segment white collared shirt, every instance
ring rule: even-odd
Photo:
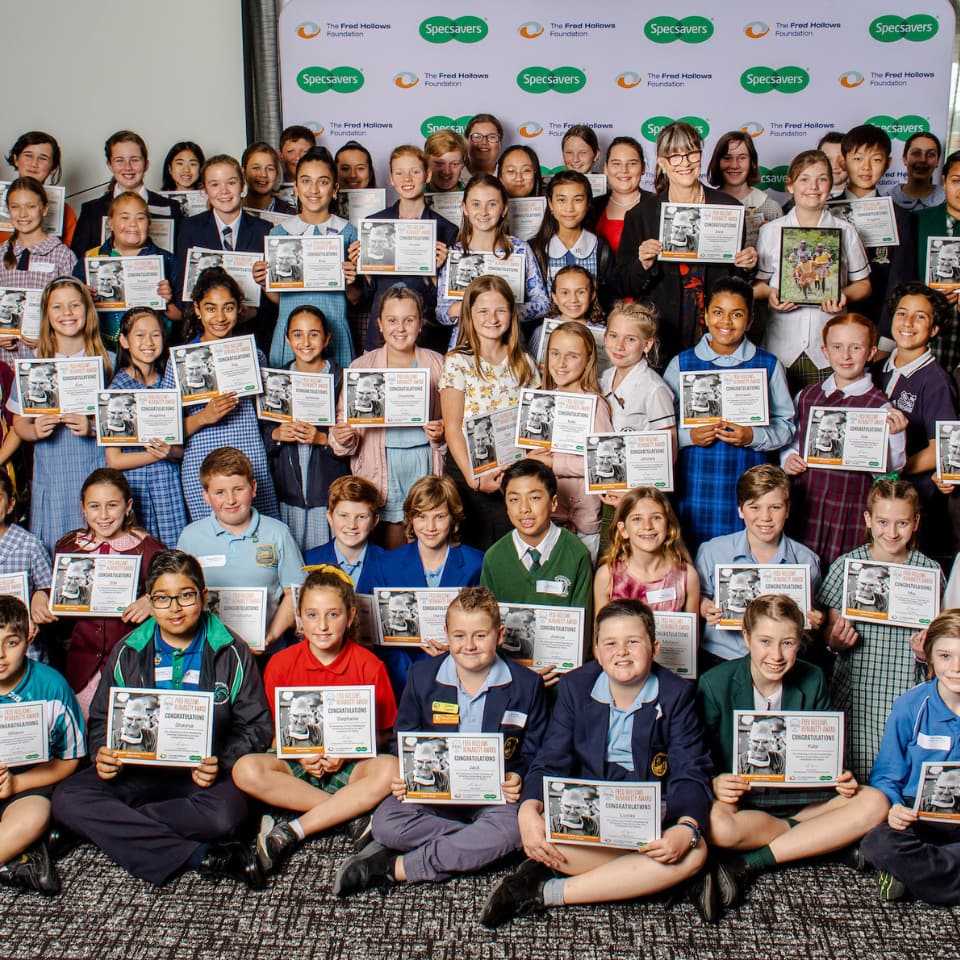
[[[533,563],[529,553],[530,549],[537,549],[540,554],[539,562],[541,567],[545,566],[553,549],[560,537],[561,529],[558,525],[551,523],[550,527],[539,544],[529,545],[522,540],[516,530],[513,531],[513,542],[519,558],[524,566],[528,571]]]

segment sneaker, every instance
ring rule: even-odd
[[[515,872],[506,876],[493,887],[484,904],[480,916],[480,923],[491,929],[500,926],[515,918],[542,911],[545,907],[543,896],[543,887],[546,881],[554,875],[551,869],[537,861],[527,859]]]
[[[347,831],[353,843],[355,849],[358,853],[363,851],[373,841],[372,826],[372,816],[369,814],[363,814],[347,823]]]
[[[713,924],[718,923],[721,915],[721,905],[717,879],[712,869],[708,865],[687,883],[686,893],[687,899],[694,905],[702,920],[706,923]]]
[[[256,851],[250,844],[237,841],[230,841],[211,844],[206,854],[197,867],[197,872],[202,876],[210,878],[228,877],[242,883],[255,890],[263,890],[266,886],[266,872],[260,864]]]
[[[899,880],[890,873],[882,870],[878,872],[878,887],[880,898],[891,902],[903,900],[907,894],[907,889],[904,883]]]
[[[372,841],[359,853],[345,860],[337,870],[332,892],[338,897],[346,897],[374,887],[389,886],[395,882],[394,869],[398,852]]]
[[[7,869],[0,873],[0,884],[36,891],[44,895],[50,896],[58,894],[61,889],[59,877],[46,845],[41,840],[18,857],[6,864]]]
[[[259,834],[256,841],[256,856],[265,875],[271,872],[302,842],[287,821],[276,821],[267,834]]]
[[[719,859],[714,866],[714,872],[719,900],[722,907],[726,909],[736,906],[743,900],[747,888],[756,876],[756,872],[742,857],[734,856],[729,858]]]
[[[857,872],[868,872],[872,869],[872,865],[867,861],[858,842],[845,848],[838,852],[837,857],[840,863]]]

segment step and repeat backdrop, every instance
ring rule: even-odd
[[[723,131],[742,128],[754,138],[763,166],[764,186],[780,192],[789,160],[829,131],[869,121],[885,128],[894,142],[894,162],[885,182],[902,181],[902,143],[914,132],[932,130],[942,140],[946,134],[956,18],[949,0],[768,3],[729,0],[724,4],[624,4],[618,0],[482,3],[367,0],[345,15],[350,5],[314,0],[289,0],[279,18],[283,123],[306,123],[332,151],[349,139],[364,143],[378,162],[377,179],[386,184],[385,161],[391,148],[403,142],[419,143],[436,128],[461,130],[477,111],[497,114],[505,128],[504,146],[521,141],[535,147],[546,172],[561,167],[561,135],[571,123],[590,123],[604,146],[615,136],[629,133],[644,143],[650,165],[657,133],[674,119],[688,120],[703,133],[708,153]]]

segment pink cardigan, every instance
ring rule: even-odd
[[[331,451],[340,456],[350,455],[351,472],[372,482],[380,490],[381,506],[386,502],[387,482],[387,463],[384,427],[365,427],[356,431],[358,437],[352,444],[339,444],[331,431],[330,436]],[[438,386],[443,364],[443,356],[433,351],[417,347],[415,353],[417,367],[430,370],[430,420],[441,420]],[[387,353],[385,345],[361,355],[350,364],[350,368],[387,368]],[[447,443],[430,441],[432,456],[432,471],[434,475],[442,475]],[[346,418],[344,409],[346,377],[338,404],[338,422],[345,422]]]
[[[552,519],[560,526],[572,527],[575,532],[588,535],[600,532],[602,503],[599,495],[585,493],[584,481],[585,457],[577,454],[555,453],[553,457],[553,469],[558,481],[558,504]],[[604,397],[598,397],[593,428],[597,433],[610,432],[614,430],[608,405]]]

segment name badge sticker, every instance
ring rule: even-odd
[[[676,590],[672,586],[664,589],[647,591],[646,602],[649,604],[659,603],[672,601],[676,599]]]
[[[952,740],[950,736],[933,736],[920,732],[917,736],[917,743],[921,748],[931,750],[940,750],[949,751],[952,746]]]
[[[459,707],[458,703],[449,703],[438,701],[434,701],[431,706],[431,708],[434,713],[438,713],[458,715],[459,713]]]
[[[519,711],[509,710],[504,712],[501,722],[505,725],[517,726],[523,728],[527,725],[528,714]]]
[[[222,567],[226,566],[226,555],[207,555],[197,557],[198,562],[200,563],[201,567]]]
[[[51,262],[37,261],[31,258],[29,265],[29,270],[31,271],[45,273],[53,273],[55,269],[55,264]]]
[[[560,580],[538,580],[536,583],[536,589],[538,593],[544,593],[559,596],[567,596],[568,590],[568,584]]]

